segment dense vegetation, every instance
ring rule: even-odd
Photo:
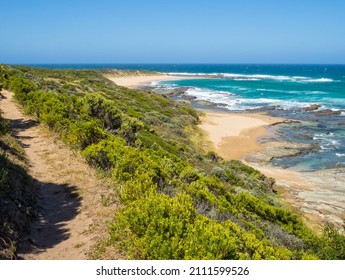
[[[36,195],[34,185],[34,180],[26,173],[27,166],[24,153],[17,140],[9,134],[8,121],[2,118],[0,111],[0,259],[11,259],[16,258],[16,249],[18,243],[28,230],[29,223],[35,214],[35,207]]]
[[[109,240],[102,243],[103,249],[107,246],[114,246],[132,259],[286,259],[345,258],[345,237],[331,226],[326,227],[324,235],[318,236],[305,226],[297,215],[282,207],[272,189],[275,180],[266,177],[256,170],[237,161],[225,161],[212,152],[204,153],[194,140],[199,132],[195,125],[199,122],[198,114],[187,102],[175,102],[163,96],[149,91],[133,90],[117,86],[104,77],[105,74],[112,74],[111,70],[53,70],[36,68],[3,66],[0,75],[0,81],[4,87],[13,91],[17,100],[25,109],[26,113],[33,115],[40,121],[59,134],[65,143],[74,149],[79,150],[88,162],[112,178],[122,204],[109,228]]]

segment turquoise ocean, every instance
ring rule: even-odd
[[[182,92],[176,99],[189,99],[197,107],[200,100],[213,104],[212,108],[224,111],[239,112],[262,112],[287,119],[293,119],[301,122],[294,124],[279,125],[276,132],[275,138],[284,141],[290,141],[316,145],[320,147],[319,151],[300,156],[284,158],[273,160],[271,164],[287,168],[294,168],[299,170],[308,171],[345,166],[345,65],[268,65],[198,64],[104,64],[76,65],[34,65],[43,67],[56,68],[94,68],[138,69],[163,72],[172,75],[189,76],[193,79],[184,80],[164,81],[149,85],[149,87],[160,92],[178,89]]]

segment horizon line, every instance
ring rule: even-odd
[[[205,65],[336,65],[341,66],[345,65],[345,63],[278,63],[256,62],[233,63],[231,62],[108,62],[104,63],[100,62],[74,62],[58,63],[47,62],[43,63],[0,63],[4,65],[14,65],[18,66],[23,65],[31,66],[40,65],[122,65],[167,65],[171,64],[178,65],[198,65],[196,64]]]

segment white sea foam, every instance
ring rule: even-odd
[[[256,78],[235,78],[232,80],[239,81],[260,81],[260,79]]]
[[[326,92],[320,91],[306,91],[303,93],[310,94],[328,94]]]
[[[330,82],[334,82],[334,80],[329,78],[315,78],[300,76],[291,76],[279,75],[257,74],[250,74],[228,73],[199,73],[179,72],[169,72],[168,75],[181,76],[195,76],[216,77],[234,80],[237,81],[256,81],[265,80],[286,81],[304,83],[315,83]]]
[[[308,79],[308,77],[302,76],[291,76],[295,79]]]
[[[319,144],[321,149],[324,150],[333,150],[338,148],[341,146],[341,142],[338,140],[334,139],[334,134],[332,133],[328,133],[320,134],[320,133],[314,135],[313,140],[317,141]]]
[[[325,140],[323,139],[328,138],[334,135],[334,134],[330,132],[331,133],[325,134],[318,134],[316,133],[313,138],[315,140]]]
[[[251,91],[256,90],[252,88],[248,88],[240,86],[225,86],[223,87],[219,87],[222,88],[228,88],[236,90],[245,91]]]
[[[334,82],[334,80],[329,78],[321,78],[317,79],[311,79],[301,80],[301,82],[310,83],[314,83],[329,82]]]
[[[336,156],[341,157],[345,157],[345,154],[343,153],[336,153]]]
[[[180,72],[170,72],[168,73],[164,73],[166,74],[174,76],[193,76],[208,75],[212,75],[210,74],[200,73],[196,73]]]
[[[294,78],[287,76],[282,76],[278,75],[278,76],[273,75],[253,74],[242,74],[224,73],[220,73],[220,76],[231,79],[236,80],[249,80],[253,81],[264,80],[271,80],[286,81],[295,80]]]
[[[196,97],[196,100],[201,100],[208,101],[214,103],[222,103],[227,105],[232,104],[233,104],[234,101],[232,97],[234,94],[230,92],[219,91],[205,90],[198,88],[191,88],[186,91],[187,95]]]
[[[196,97],[196,100],[201,100],[210,102],[215,103],[219,103],[224,107],[230,110],[240,110],[253,109],[266,106],[278,106],[284,110],[296,108],[302,108],[310,105],[310,103],[290,100],[285,100],[269,98],[242,98],[235,94],[230,92],[222,91],[207,90],[199,88],[194,87],[186,90],[186,95],[192,96]]]

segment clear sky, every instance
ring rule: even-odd
[[[340,0],[218,0],[141,0],[40,0],[0,0],[0,63],[340,63],[345,64],[345,0]]]

